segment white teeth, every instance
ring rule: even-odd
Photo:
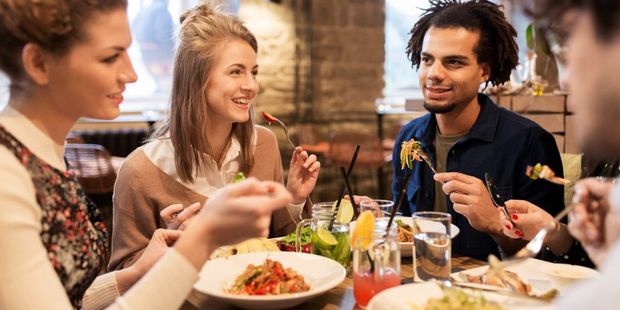
[[[234,102],[238,104],[249,104],[250,100],[245,98],[236,98],[238,99],[233,99],[233,103]]]

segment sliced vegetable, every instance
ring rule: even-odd
[[[413,161],[422,161],[426,155],[422,149],[420,140],[419,142],[414,139],[407,141],[403,141],[401,147],[402,145],[400,156],[401,165],[401,169],[405,169],[405,166],[411,169],[413,166]]]
[[[338,242],[332,233],[328,230],[324,228],[319,226],[317,229],[317,233],[318,239],[320,246],[325,247],[329,247],[334,246],[338,244]]]
[[[264,119],[269,123],[271,124],[280,121],[277,118],[270,114],[266,112],[263,112],[262,114]]]
[[[355,249],[367,250],[370,246],[373,240],[374,234],[375,222],[375,218],[371,210],[367,210],[362,212],[358,218],[350,240],[351,246]]]
[[[561,185],[566,185],[570,183],[570,180],[566,179],[556,176],[554,171],[548,166],[538,163],[534,166],[527,166],[526,171],[526,176],[533,180],[544,179],[550,182]]]
[[[296,239],[296,235],[294,231],[276,242],[278,246],[281,251],[294,252],[296,251],[295,245]],[[301,230],[301,234],[300,238],[302,246],[302,252],[307,253],[311,253],[312,249],[311,244],[312,232],[310,227],[305,227]]]
[[[352,220],[354,213],[353,207],[350,200],[346,199],[342,199],[341,202],[338,212],[336,216],[336,221],[337,221],[342,224],[348,224]],[[332,210],[335,210],[337,202],[336,200],[332,206]]]
[[[246,179],[246,177],[243,172],[237,172],[234,176],[232,180],[232,183],[237,183],[242,181]]]

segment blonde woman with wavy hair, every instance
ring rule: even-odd
[[[109,269],[116,269],[130,266],[140,257],[148,242],[148,237],[158,228],[183,229],[213,192],[229,183],[238,172],[264,180],[283,182],[281,158],[276,138],[268,129],[254,124],[253,117],[254,100],[258,92],[257,40],[236,16],[221,13],[205,4],[201,4],[181,16],[181,28],[173,75],[170,118],[159,125],[148,143],[131,154],[121,168],[114,190],[114,217],[112,251]],[[281,236],[294,230],[296,220],[309,213],[305,202],[315,186],[320,167],[315,155],[310,155],[298,146],[293,152],[288,177],[287,188],[294,200],[286,209],[280,209],[272,214],[270,236]]]

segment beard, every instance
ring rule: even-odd
[[[434,105],[429,103],[425,101],[423,105],[424,108],[428,111],[432,113],[438,114],[442,114],[447,113],[453,111],[456,107],[456,103],[451,102],[446,105]]]

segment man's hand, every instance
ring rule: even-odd
[[[495,235],[502,235],[502,230],[496,209],[485,186],[479,178],[456,172],[449,172],[447,173],[437,173],[434,177],[435,181],[444,183],[442,187],[443,190],[453,203],[454,210],[467,218],[471,226],[478,231],[485,232]]]
[[[610,210],[610,206],[608,198],[613,184],[602,182],[593,178],[588,178],[577,183],[573,200],[577,205],[569,215],[569,231],[582,245],[594,263],[599,266],[605,261],[609,247],[617,239],[617,235],[613,232],[619,228],[617,220],[613,216],[609,216]],[[610,236],[606,235],[609,230]]]

